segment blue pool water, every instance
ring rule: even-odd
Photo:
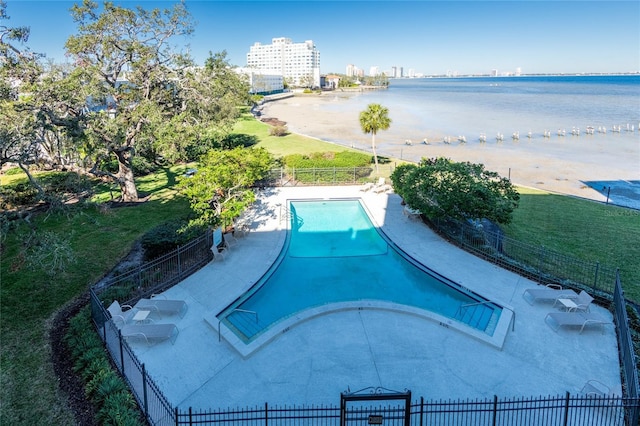
[[[249,291],[216,316],[245,343],[249,343],[267,330],[295,314],[313,308],[342,302],[383,301],[430,311],[465,324],[484,333],[491,335],[501,311],[500,307],[430,271],[400,251],[375,228],[359,200],[334,200],[330,201],[291,201],[289,206],[290,216],[290,227],[282,253],[267,274]]]

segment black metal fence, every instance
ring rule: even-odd
[[[210,249],[213,242],[212,232],[205,232],[200,236],[171,252],[145,264],[120,273],[112,279],[103,284],[96,285],[92,289],[104,299],[123,300],[128,304],[133,305],[138,299],[158,293],[170,288],[198,270],[212,260],[213,255]]]
[[[620,278],[619,272],[616,277],[616,282],[613,295],[613,305],[614,319],[616,327],[621,366],[621,372],[625,388],[623,392],[630,399],[640,400],[640,383],[638,373],[639,360],[638,360],[634,350],[634,346],[631,335],[630,324],[627,313],[627,304],[625,300]],[[629,417],[635,420],[636,424],[640,424],[640,413],[637,406],[629,412]]]
[[[638,409],[639,399],[612,397],[590,397],[567,394],[563,396],[548,396],[513,398],[500,398],[496,397],[483,399],[427,401],[423,398],[411,404],[407,419],[405,415],[405,408],[399,404],[376,405],[367,405],[351,408],[347,416],[344,405],[297,407],[282,407],[265,405],[260,407],[211,411],[195,411],[191,409],[182,412],[175,410],[176,425],[195,425],[262,426],[273,425],[284,426],[288,425],[329,426],[361,426],[373,424],[392,426],[409,424],[413,426],[433,425],[446,426],[503,426],[526,425],[563,426],[631,426],[631,411]]]
[[[504,268],[544,285],[555,284],[577,289],[583,289],[602,299],[612,300],[617,273],[616,269],[601,265],[597,262],[588,262],[547,249],[543,246],[537,246],[521,242],[505,236],[501,232],[489,230],[478,224],[451,220],[434,220],[432,223],[443,236],[467,250]]]
[[[329,168],[284,168],[272,169],[266,178],[256,183],[255,186],[259,187],[270,186],[289,186],[348,185],[361,184],[373,180],[374,170],[370,167],[357,167],[341,168],[337,167]],[[390,164],[384,164],[379,166],[379,173],[385,174],[389,174],[394,170],[394,165]]]

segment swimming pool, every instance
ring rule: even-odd
[[[247,355],[299,322],[327,312],[346,309],[385,309],[413,314],[436,320],[443,326],[460,329],[483,340],[492,342],[504,311],[502,307],[428,269],[403,252],[375,227],[360,199],[336,200],[289,200],[287,216],[289,226],[284,246],[277,260],[259,282],[216,316],[227,340],[243,354]]]

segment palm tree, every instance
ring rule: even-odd
[[[361,112],[359,118],[360,124],[363,131],[365,134],[372,133],[372,149],[375,163],[376,173],[378,172],[378,162],[375,143],[375,136],[379,130],[386,130],[390,127],[391,121],[388,115],[389,113],[389,109],[379,104],[369,104],[366,110]]]

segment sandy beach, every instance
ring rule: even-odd
[[[619,187],[611,182],[619,182],[624,191],[640,196],[635,192],[640,178],[640,131],[632,132],[559,137],[554,133],[550,139],[534,133],[532,139],[521,133],[519,141],[513,141],[510,134],[505,134],[503,142],[497,142],[494,135],[487,134],[487,143],[480,143],[477,136],[467,136],[467,143],[458,143],[456,135],[425,129],[418,133],[412,125],[393,125],[401,120],[393,120],[390,130],[378,132],[376,138],[378,154],[416,162],[423,157],[446,157],[456,161],[467,161],[484,164],[487,169],[495,171],[519,185],[606,202],[607,194],[603,187],[598,191],[589,186],[587,182],[607,182],[611,187],[611,196]],[[290,131],[362,150],[371,153],[371,136],[363,133],[358,122],[359,111],[357,103],[353,109],[345,108],[346,103],[353,102],[351,96],[332,92],[326,92],[320,95],[302,95],[266,103],[263,109],[263,115],[285,121]],[[634,138],[638,143],[625,144],[626,148],[612,150],[616,137]],[[443,142],[445,135],[451,138],[450,145]],[[429,144],[421,143],[426,136]],[[632,207],[640,208],[640,202]],[[336,110],[332,105],[340,105]]]

